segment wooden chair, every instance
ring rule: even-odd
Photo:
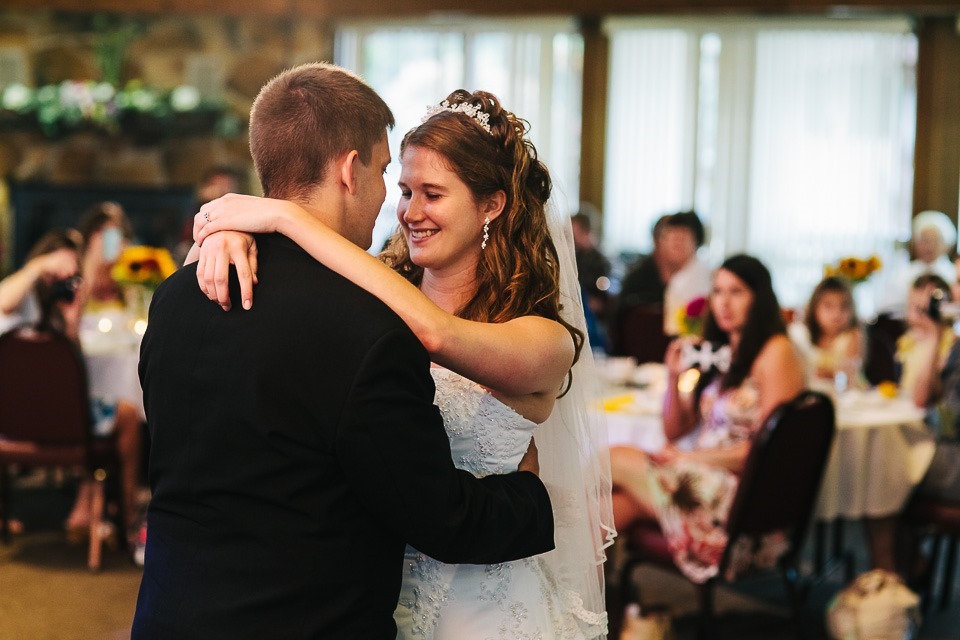
[[[638,364],[649,362],[663,362],[667,346],[671,339],[664,334],[664,313],[662,304],[637,304],[620,309],[617,313],[613,344],[612,355],[634,357]]]
[[[0,336],[0,515],[3,519],[2,536],[4,544],[9,544],[10,466],[80,468],[95,481],[88,561],[91,570],[100,569],[102,526],[105,499],[104,488],[107,472],[119,469],[120,461],[113,438],[93,438],[91,424],[91,412],[85,365],[79,350],[63,335],[53,331],[25,327],[12,330]],[[123,503],[121,499],[117,522],[124,522]]]
[[[818,392],[806,391],[792,401],[784,404],[772,413],[756,436],[745,464],[727,522],[728,545],[723,554],[717,576],[697,586],[701,613],[700,638],[714,638],[714,588],[722,579],[732,559],[732,543],[742,536],[757,537],[782,530],[788,536],[789,548],[779,561],[779,568],[785,583],[800,637],[804,637],[800,621],[800,604],[798,560],[814,507],[835,430],[834,408],[827,396]],[[666,540],[655,523],[640,523],[624,533],[626,555],[620,577],[621,603],[639,602],[639,594],[632,583],[632,573],[639,564],[650,563],[676,569]]]

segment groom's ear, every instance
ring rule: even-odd
[[[350,195],[356,195],[358,189],[357,178],[357,167],[360,162],[359,155],[357,150],[353,150],[341,157],[338,165],[341,183]]]

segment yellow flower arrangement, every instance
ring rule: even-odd
[[[883,266],[879,256],[873,255],[868,258],[846,257],[839,260],[836,264],[830,265],[826,265],[824,269],[824,277],[840,277],[846,279],[852,284],[857,284],[865,281],[870,275],[879,270]]]
[[[123,251],[111,271],[112,278],[120,285],[137,285],[153,290],[164,280],[176,271],[176,266],[168,250],[163,248],[144,246],[130,246]]]

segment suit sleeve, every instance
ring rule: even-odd
[[[553,549],[553,514],[547,491],[535,473],[522,472],[478,478],[454,467],[448,441],[438,408],[433,404],[434,386],[426,353],[413,335],[401,329],[388,332],[369,350],[358,371],[338,429],[337,452],[349,483],[374,513],[382,514],[385,523],[418,550],[446,563],[496,563],[539,554]]]

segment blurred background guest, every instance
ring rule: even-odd
[[[81,233],[73,229],[58,228],[45,233],[30,251],[24,267],[0,282],[0,331],[26,323],[53,329],[65,335],[80,348],[79,330],[86,289],[79,283],[80,263],[84,245]],[[115,433],[122,466],[121,471],[124,503],[127,519],[124,525],[131,528],[135,523],[141,444],[140,420],[137,410],[130,402],[91,397],[92,423],[95,436],[108,436]],[[88,535],[92,509],[93,481],[85,481],[79,486],[76,500],[65,524],[70,538],[76,541]]]
[[[693,210],[674,214],[668,218],[664,224],[662,241],[664,260],[673,272],[666,284],[664,296],[664,330],[667,336],[674,336],[683,333],[678,317],[692,300],[706,297],[710,291],[711,281],[711,269],[707,264],[698,258],[697,252],[705,240],[705,229],[698,215]]]
[[[712,367],[703,373],[695,384],[690,384],[681,355],[690,338],[678,338],[670,344],[666,357],[668,383],[663,406],[663,429],[669,443],[661,451],[648,453],[629,446],[611,448],[615,523],[621,532],[639,519],[656,519],[668,541],[677,565],[691,581],[703,582],[715,575],[726,541],[725,523],[754,434],[775,407],[796,397],[804,388],[803,363],[788,336],[767,268],[757,259],[743,254],[730,257],[715,272],[704,332],[705,342],[724,345],[732,351],[729,367],[724,372]],[[782,540],[771,540],[758,544],[756,554],[775,560],[780,555],[768,545],[783,545]],[[737,571],[754,560],[747,556],[733,560]],[[692,446],[682,449],[675,443],[693,434]]]
[[[93,311],[107,307],[122,307],[124,303],[122,291],[110,272],[124,249],[133,238],[132,226],[123,208],[116,202],[105,201],[95,204],[83,213],[78,222],[78,229],[83,236],[84,250],[82,258],[82,271],[87,309]]]
[[[823,383],[834,385],[838,371],[843,374],[847,383],[860,385],[862,375],[863,335],[858,318],[852,290],[847,281],[839,277],[831,276],[825,278],[815,287],[807,304],[802,322],[790,323],[789,335],[807,359],[808,378],[813,386]]]
[[[609,295],[611,264],[608,258],[600,251],[594,231],[592,215],[583,209],[571,217],[576,263],[591,347],[607,350],[607,335],[606,326],[610,304]]]
[[[949,258],[957,241],[957,233],[956,228],[948,216],[939,211],[928,210],[919,213],[912,219],[911,246],[914,259],[904,266],[891,267],[882,293],[879,297],[878,312],[899,315],[904,312],[904,302],[913,283],[920,275],[932,273],[949,283],[957,281],[957,269]]]
[[[665,289],[668,281],[675,271],[666,261],[662,247],[663,230],[670,214],[659,217],[651,229],[652,243],[652,250],[649,254],[642,256],[629,268],[622,281],[618,303],[621,308],[641,304],[663,304]]]
[[[948,302],[950,298],[949,287],[946,281],[937,274],[927,273],[915,278],[907,296],[906,315],[907,330],[897,343],[897,359],[901,368],[899,383],[902,394],[911,398],[918,407],[933,410],[932,403],[940,394],[940,376],[956,338],[949,321],[945,322],[939,311],[939,301]],[[936,424],[937,418],[932,410],[928,415],[928,423]]]

